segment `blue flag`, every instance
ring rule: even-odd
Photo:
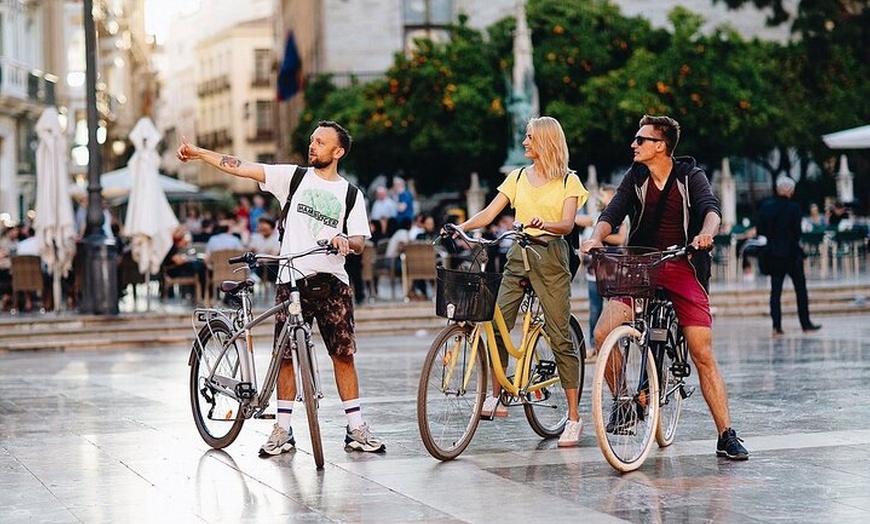
[[[278,74],[277,82],[278,100],[283,101],[290,99],[296,93],[302,89],[303,85],[301,63],[292,30],[286,39],[284,58]]]

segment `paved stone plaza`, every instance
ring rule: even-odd
[[[211,450],[200,440],[191,419],[187,389],[187,348],[170,346],[130,350],[0,353],[0,517],[1,523],[330,522],[633,522],[637,523],[870,522],[870,394],[870,323],[865,315],[815,317],[824,329],[811,335],[801,334],[791,311],[785,315],[786,338],[771,339],[769,319],[722,320],[715,323],[716,351],[729,388],[734,424],[753,457],[737,463],[715,457],[715,433],[700,393],[686,401],[675,444],[666,450],[654,450],[641,471],[619,476],[603,459],[590,426],[584,431],[579,449],[557,449],[555,441],[541,441],[530,429],[520,409],[505,419],[482,423],[469,449],[454,462],[440,463],[428,455],[417,437],[415,398],[419,366],[434,332],[361,339],[358,360],[362,384],[364,416],[389,447],[385,455],[350,454],[343,450],[344,419],[325,357],[321,359],[328,386],[320,414],[327,466],[317,473],[310,454],[303,410],[293,415],[298,450],[275,458],[261,460],[256,452],[271,430],[272,420],[249,420],[237,441],[224,451]],[[588,396],[581,412],[589,425]]]

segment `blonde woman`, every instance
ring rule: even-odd
[[[516,244],[509,249],[497,301],[508,327],[513,328],[523,294],[519,279],[528,278],[540,298],[545,320],[545,330],[550,338],[569,408],[567,424],[558,445],[562,447],[578,446],[582,426],[578,410],[579,358],[573,349],[569,336],[570,298],[569,245],[564,236],[571,233],[577,208],[585,203],[588,193],[576,174],[568,168],[569,154],[564,132],[556,119],[545,116],[529,120],[523,142],[525,155],[533,164],[513,170],[498,188],[498,193],[485,208],[458,226],[463,232],[486,227],[509,205],[515,210],[515,221],[526,225],[526,232],[547,242],[547,247],[531,246],[540,256],[529,257],[531,262],[528,273],[524,268],[521,250]],[[498,397],[500,390],[497,381],[493,380],[493,395],[484,401],[483,416],[507,416],[506,407],[500,404]],[[498,332],[497,337],[502,361],[506,362],[507,354]]]

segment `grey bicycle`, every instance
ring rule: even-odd
[[[234,442],[248,418],[272,419],[275,415],[266,413],[285,353],[289,348],[295,365],[296,401],[304,403],[310,435],[312,451],[317,469],[322,469],[324,462],[318,412],[319,402],[323,397],[310,325],[304,321],[294,260],[318,253],[336,254],[337,250],[324,241],[316,247],[294,254],[277,256],[264,254],[247,253],[229,259],[230,264],[246,264],[250,269],[266,262],[289,268],[291,292],[290,298],[255,316],[252,310],[252,296],[254,281],[249,278],[239,281],[223,281],[220,291],[238,298],[240,305],[236,308],[197,308],[193,315],[194,343],[189,357],[190,375],[190,399],[193,416],[199,434],[208,445],[216,449],[225,448]],[[280,312],[287,312],[287,319],[272,348],[271,360],[260,386],[254,360],[253,329]]]

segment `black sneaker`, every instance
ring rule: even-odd
[[[635,426],[638,420],[643,420],[644,416],[642,409],[639,405],[630,400],[620,400],[613,404],[611,409],[610,418],[606,427],[606,432],[618,435],[633,435]]]
[[[726,428],[717,440],[717,456],[724,457],[733,460],[747,460],[749,457],[749,453],[742,444],[743,440],[737,437],[736,431],[731,428]]]

